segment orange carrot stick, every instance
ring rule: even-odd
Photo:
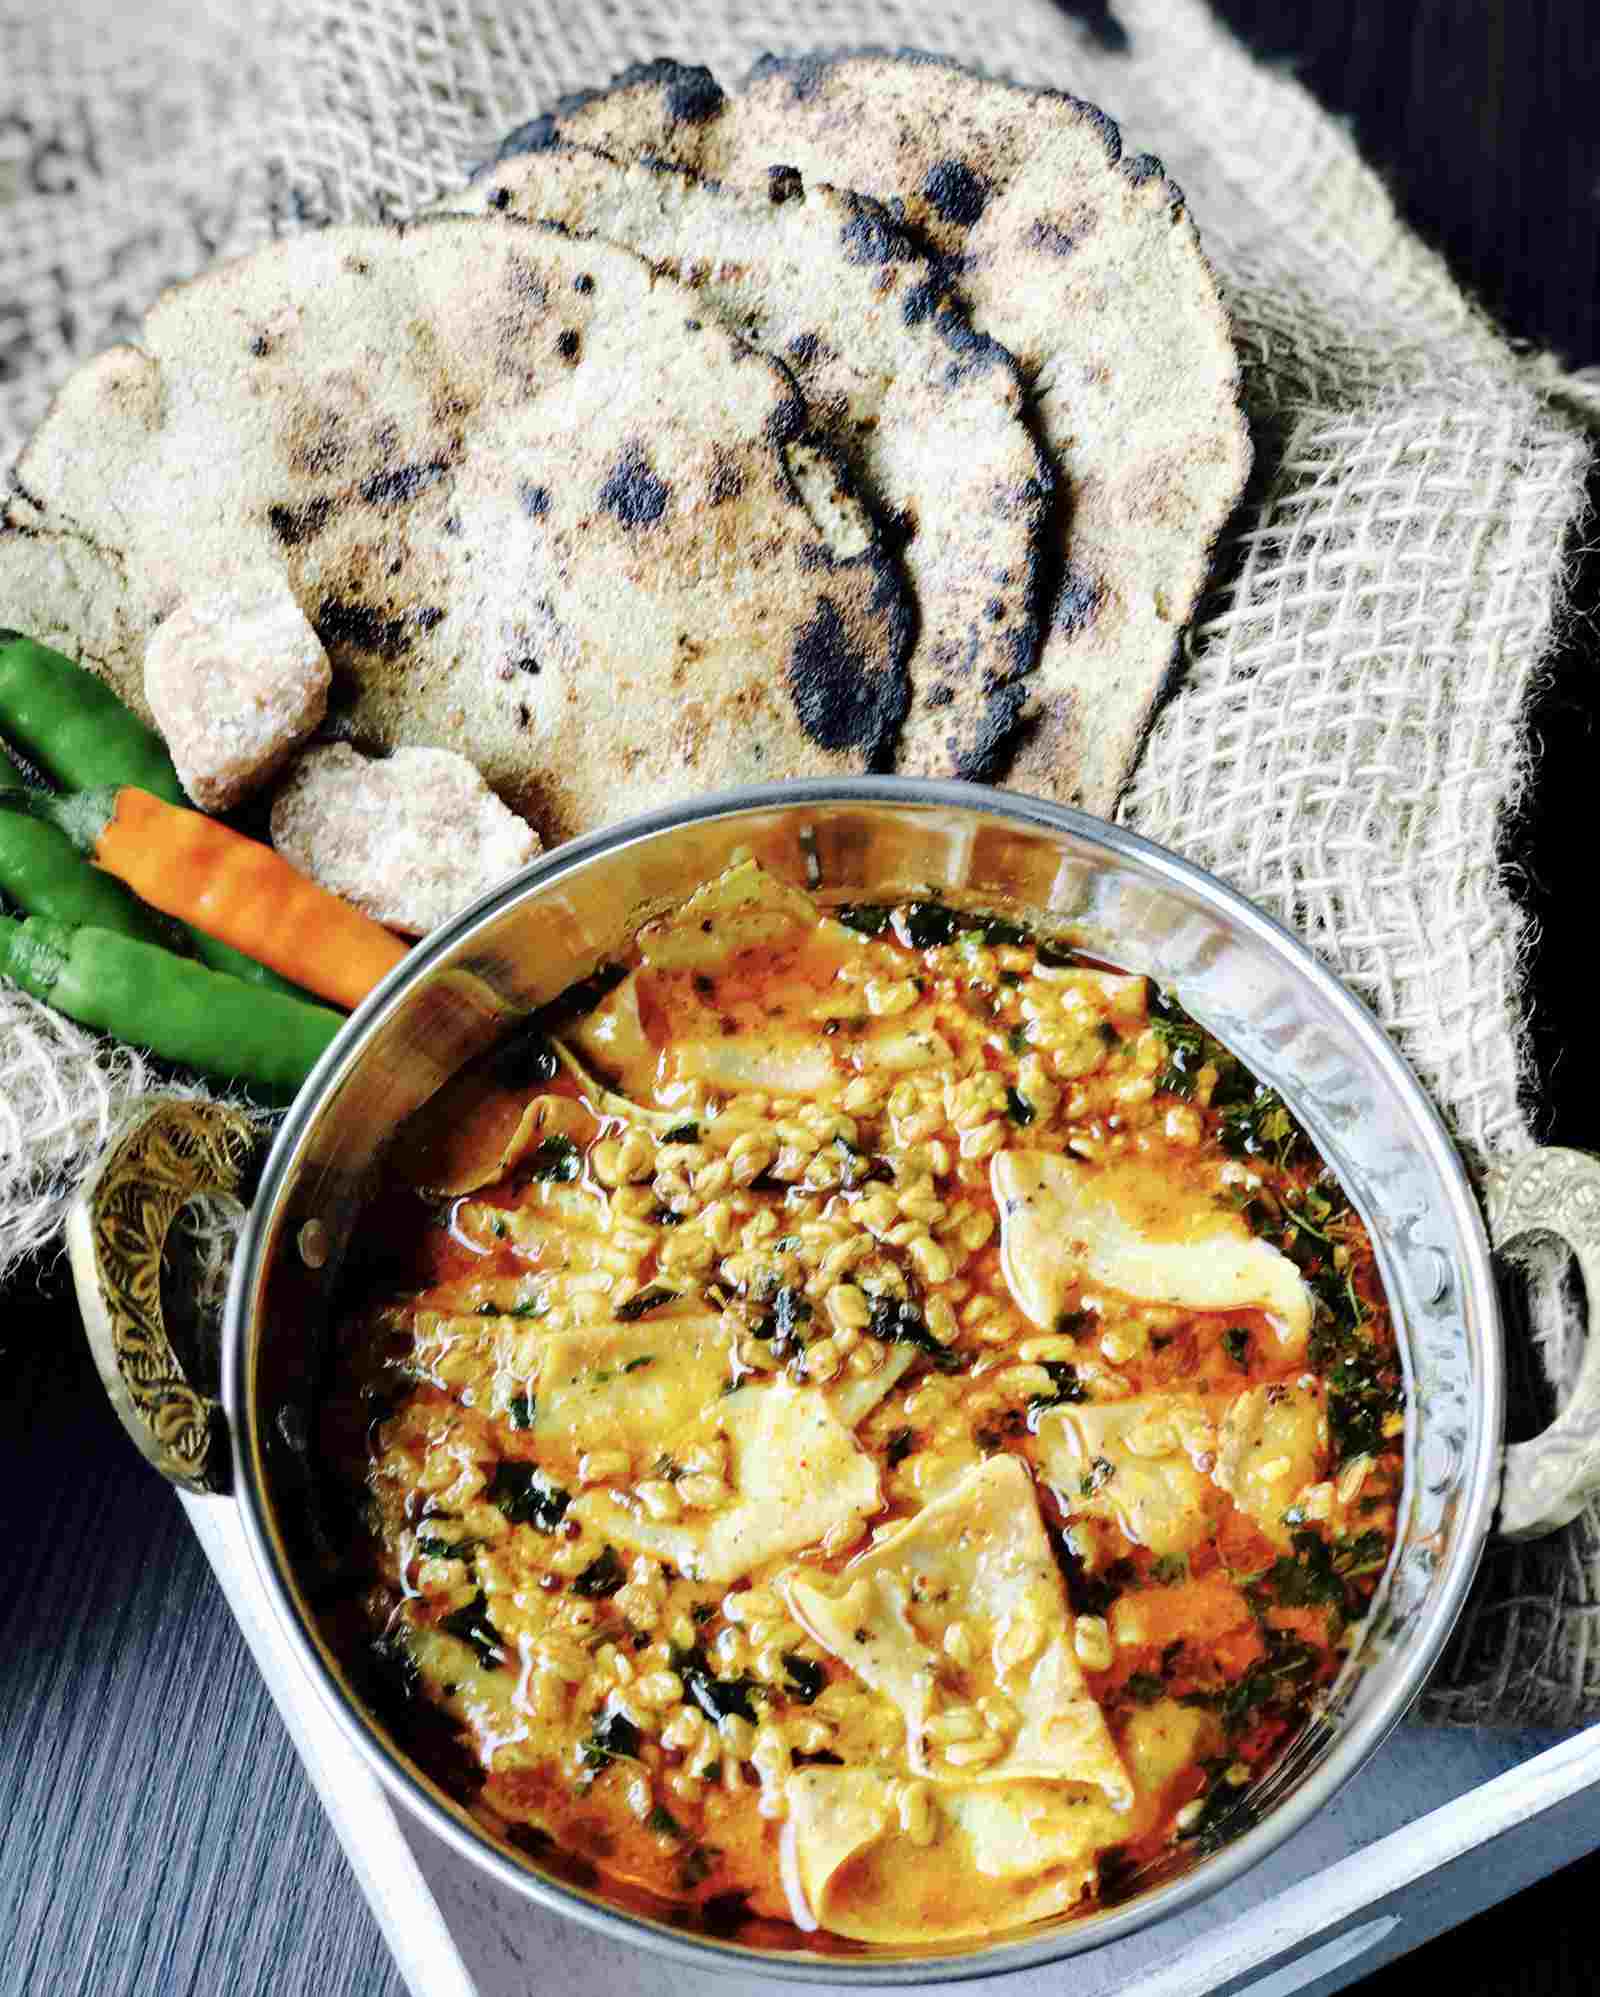
[[[384,927],[307,878],[267,846],[247,838],[208,816],[168,803],[140,789],[127,786],[55,797],[32,793],[29,809],[61,827],[100,867],[125,883],[145,902],[206,932],[309,991],[347,1007],[354,1007],[406,953],[407,946]]]

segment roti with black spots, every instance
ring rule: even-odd
[[[1021,381],[1011,355],[973,326],[950,297],[944,277],[876,202],[775,166],[757,188],[728,188],[656,162],[623,164],[598,151],[558,146],[506,159],[448,207],[560,224],[626,245],[646,257],[656,272],[686,284],[728,328],[785,362],[803,390],[814,430],[836,447],[902,555],[917,607],[920,628],[909,666],[913,699],[895,753],[895,768],[910,774],[986,779],[1002,769],[1040,641],[1040,546],[1050,515],[1054,474],[1024,419]],[[664,81],[664,97],[698,111],[705,94]]]
[[[1015,354],[1058,476],[1048,625],[1006,779],[1015,786],[1108,812],[1133,763],[1206,576],[1211,548],[1243,485],[1251,458],[1227,316],[1180,192],[1150,155],[1124,158],[1117,126],[1095,107],[1064,94],[982,79],[939,57],[864,51],[793,59],[765,58],[731,96],[706,72],[663,61],[623,75],[612,90],[569,99],[507,139],[508,149],[585,142],[629,157],[656,156],[732,183],[758,186],[774,163],[898,204],[911,234],[946,260],[975,325]]]
[[[19,491],[0,530],[0,595],[13,621],[87,659],[140,711],[148,634],[181,603],[265,578],[283,579],[330,654],[338,731],[364,747],[429,746],[459,750],[551,842],[648,808],[734,782],[880,768],[907,709],[911,618],[890,557],[863,532],[861,510],[807,429],[804,403],[787,371],[705,318],[696,298],[625,249],[507,220],[454,217],[398,228],[340,227],[287,240],[168,293],[146,316],[138,345],[114,348],[72,376],[19,464]],[[790,475],[791,451],[834,481],[837,502],[820,522]]]

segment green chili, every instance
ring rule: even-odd
[[[162,1057],[218,1077],[244,1079],[276,1093],[297,1090],[342,1023],[340,1014],[308,1001],[254,989],[141,941],[96,928],[71,928],[46,918],[32,917],[22,922],[0,917],[0,970],[36,997],[84,1025],[146,1047]]]
[[[0,730],[56,780],[73,791],[124,785],[144,790],[169,803],[186,807],[190,803],[160,735],[124,705],[109,685],[70,658],[20,633],[0,628]],[[238,950],[189,925],[181,926],[195,955],[210,968],[265,989],[304,999],[303,990]]]
[[[17,814],[0,810],[0,891],[29,915],[45,917],[73,927],[96,927],[165,947],[172,938],[164,919],[144,906],[126,887],[82,858],[70,840],[54,826]]]
[[[133,785],[177,805],[189,803],[160,735],[124,705],[112,688],[90,671],[53,649],[14,631],[0,630],[0,729],[60,784],[75,790],[110,785]]]

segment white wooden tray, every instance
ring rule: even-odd
[[[1569,1735],[1402,1727],[1327,1810],[1237,1885],[1191,1912],[1093,1954],[1001,1979],[1004,1997],[1039,1997],[1071,1987],[1072,1997],[1323,1997],[1600,1845],[1600,1725]],[[531,1905],[485,1879],[433,1835],[399,1814],[315,1698],[285,1699],[301,1670],[258,1583],[233,1506],[186,1497],[188,1514],[413,1997],[515,1997],[566,1989],[592,1997],[734,1997],[770,1986],[764,1979],[696,1970],[608,1940]]]

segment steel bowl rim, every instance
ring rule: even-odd
[[[1493,1521],[1505,1411],[1505,1374],[1498,1305],[1483,1217],[1460,1155],[1433,1101],[1369,1008],[1287,927],[1209,871],[1139,834],[1068,806],[968,782],[870,776],[748,785],[661,808],[564,843],[490,890],[418,944],[351,1014],[298,1093],[270,1148],[234,1259],[222,1321],[222,1385],[240,1514],[252,1558],[281,1628],[325,1708],[387,1794],[463,1857],[524,1898],[613,1939],[627,1941],[688,1965],[731,1973],[743,1969],[798,1982],[847,1981],[878,1985],[951,1982],[1012,1973],[1109,1945],[1213,1896],[1295,1835],[1367,1761],[1412,1705],[1464,1606]],[[1463,1304],[1486,1328],[1476,1459],[1460,1490],[1460,1525],[1444,1582],[1382,1703],[1344,1726],[1299,1786],[1254,1826],[1174,1880],[1115,1908],[1028,1939],[889,1961],[767,1951],[684,1933],[544,1876],[506,1854],[438,1799],[384,1733],[337,1682],[296,1611],[289,1574],[280,1565],[242,1395],[247,1345],[246,1300],[257,1286],[264,1246],[298,1148],[330,1092],[359,1058],[372,1029],[398,998],[486,920],[600,858],[683,827],[765,810],[852,803],[990,813],[1086,841],[1201,897],[1286,958],[1332,1007],[1411,1109],[1416,1134],[1469,1254],[1461,1276]]]

